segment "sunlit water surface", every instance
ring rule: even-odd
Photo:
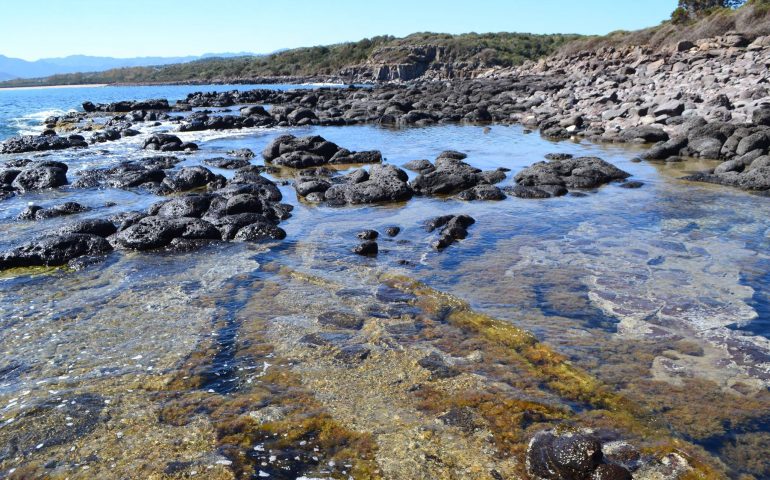
[[[704,447],[731,467],[734,474],[747,471],[762,479],[770,475],[767,460],[753,453],[770,443],[766,405],[770,379],[769,200],[735,190],[680,181],[679,176],[714,165],[695,160],[670,165],[632,162],[639,152],[627,146],[601,146],[583,142],[549,142],[516,126],[444,126],[402,129],[356,126],[190,133],[179,136],[198,143],[201,151],[185,156],[184,167],[240,147],[259,152],[279,133],[318,134],[351,150],[381,149],[387,163],[398,165],[453,149],[468,153],[468,162],[482,169],[511,168],[506,185],[519,170],[553,152],[600,157],[631,173],[633,179],[645,182],[641,189],[624,189],[613,183],[584,195],[545,200],[508,199],[498,202],[465,202],[450,198],[418,198],[401,205],[335,208],[299,202],[291,186],[281,186],[285,201],[296,206],[292,217],[281,225],[289,234],[283,243],[258,246],[233,243],[177,255],[112,253],[106,261],[79,272],[65,271],[0,279],[0,426],[37,405],[98,388],[101,396],[124,407],[99,421],[147,424],[135,393],[159,378],[177,374],[195,353],[219,337],[222,345],[210,368],[223,374],[202,389],[226,395],[248,377],[230,370],[259,371],[261,364],[253,359],[234,367],[237,341],[245,341],[241,317],[258,316],[267,323],[288,314],[314,317],[322,307],[299,299],[314,295],[277,274],[281,268],[303,272],[347,288],[375,289],[380,273],[401,274],[468,301],[474,309],[523,327],[619,392],[653,411],[674,411],[666,420],[677,434]],[[7,249],[74,219],[21,222],[14,219],[29,202],[45,206],[73,200],[94,208],[74,218],[103,217],[124,211],[143,210],[160,198],[145,193],[116,190],[76,190],[65,187],[58,191],[19,195],[4,201],[0,210],[0,248]],[[35,130],[44,116],[77,108],[80,102],[163,97],[174,100],[203,87],[126,87],[0,92],[3,135]],[[76,151],[55,152],[44,157],[68,162],[70,180],[82,169],[104,166],[142,156],[141,136]],[[435,215],[460,212],[476,218],[467,238],[440,252],[433,250],[423,223]],[[361,228],[383,230],[398,225],[402,232],[395,238],[382,237],[377,258],[356,257],[350,251]],[[60,443],[106,434],[93,424],[63,437]],[[701,412],[703,425],[696,419],[681,419],[692,412]],[[34,446],[22,445],[13,454],[34,452]],[[199,449],[206,451],[206,439],[196,439]],[[110,425],[110,434],[130,427]],[[273,289],[254,287],[264,282],[275,284]]]

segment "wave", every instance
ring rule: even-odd
[[[35,135],[41,133],[45,128],[43,121],[47,118],[53,116],[60,116],[77,110],[72,109],[68,110],[58,109],[49,109],[30,113],[9,119],[8,126],[13,129],[20,135]]]

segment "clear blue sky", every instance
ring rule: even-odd
[[[400,36],[419,31],[445,32],[450,33],[514,31],[518,32],[603,34],[620,29],[630,30],[656,25],[669,16],[677,0],[330,0],[27,0],[3,0],[0,18],[0,54],[32,60],[39,58],[80,54],[122,57],[195,55],[210,52],[269,52],[279,49],[343,42],[384,34]]]

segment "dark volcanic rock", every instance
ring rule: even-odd
[[[344,164],[377,163],[382,162],[382,154],[378,151],[352,152],[324,139],[320,136],[296,137],[292,135],[282,135],[273,140],[262,152],[263,158],[272,164],[294,168],[304,168],[315,167],[328,164]]]
[[[191,190],[208,186],[213,183],[216,189],[225,185],[226,181],[222,176],[216,175],[206,168],[200,166],[184,167],[170,176],[164,177],[163,184],[173,191],[178,192]]]
[[[437,250],[442,250],[446,248],[456,241],[466,238],[468,234],[467,230],[471,225],[475,223],[475,219],[467,215],[446,215],[431,219],[427,222],[425,227],[428,232],[431,232],[438,228],[441,228],[438,239],[432,242],[432,246]]]
[[[377,242],[373,241],[366,241],[354,247],[353,252],[359,255],[366,256],[372,256],[378,254],[378,246]]]
[[[345,183],[333,185],[324,192],[324,199],[329,203],[338,205],[351,204],[366,204],[405,201],[411,198],[413,194],[412,189],[407,182],[408,177],[405,172],[391,165],[371,165],[369,173],[369,180],[357,183]]]
[[[198,148],[196,144],[188,142],[184,142],[175,135],[167,134],[154,134],[144,141],[143,148],[149,150],[157,150],[165,152],[172,151],[182,151],[189,150],[187,151],[197,150]]]
[[[117,228],[113,222],[103,219],[87,219],[66,225],[59,230],[58,234],[87,234],[99,236],[105,238],[117,232]]]
[[[210,219],[211,223],[220,231],[223,240],[233,240],[240,229],[253,224],[270,224],[272,221],[263,215],[256,213],[241,213],[237,214],[223,216],[219,218]]]
[[[468,201],[477,200],[504,200],[506,197],[501,189],[493,185],[479,185],[460,192],[457,196],[459,199]]]
[[[361,164],[382,163],[382,156],[381,152],[375,150],[371,151],[352,152],[343,148],[338,151],[329,161],[330,164]]]
[[[561,432],[554,430],[546,430],[536,433],[529,444],[526,456],[526,465],[528,473],[533,477],[546,480],[587,480],[602,462],[602,451],[600,441],[588,435],[576,432]]]
[[[481,171],[458,159],[443,157],[439,157],[435,163],[435,169],[429,172],[418,175],[410,184],[416,193],[425,195],[446,194],[450,194],[465,190],[475,186],[481,181],[479,175]]]
[[[447,364],[439,354],[435,353],[432,353],[418,361],[418,365],[429,371],[431,380],[449,378],[459,375],[460,372],[455,368]]]
[[[516,182],[520,185],[527,187],[535,187],[554,186],[572,188],[594,188],[613,181],[626,179],[631,175],[605,161],[595,157],[581,157],[572,159],[546,162],[539,162],[519,172],[515,177]]]
[[[21,212],[17,218],[20,220],[39,220],[75,214],[87,211],[90,209],[89,208],[78,203],[74,202],[66,202],[63,204],[48,208],[43,208],[35,205],[31,205],[27,207]]]
[[[269,222],[262,221],[253,223],[239,229],[234,238],[236,240],[250,242],[259,242],[267,240],[283,240],[286,236],[286,232],[282,229]]]
[[[67,166],[59,162],[35,162],[29,164],[16,175],[11,184],[12,188],[23,191],[55,188],[67,184],[67,176],[66,178]]]
[[[255,157],[255,153],[251,149],[247,148],[242,148],[240,149],[233,150],[226,152],[231,156],[238,158],[247,159],[247,160]]]
[[[506,176],[504,170],[495,170],[484,172],[462,161],[466,155],[458,152],[448,151],[441,154],[430,168],[420,162],[412,167],[426,167],[421,170],[419,175],[410,183],[416,194],[422,195],[451,194],[466,191],[461,198],[469,200],[476,199],[501,199],[502,192],[493,188],[481,188],[470,190],[480,185],[490,185],[502,181]]]
[[[390,237],[394,237],[396,236],[400,233],[401,229],[401,228],[397,226],[386,227],[385,233]]]
[[[403,165],[403,168],[421,173],[427,173],[435,169],[434,165],[429,161],[425,159],[420,160],[413,160],[408,162]]]
[[[23,136],[13,137],[5,141],[0,144],[0,152],[5,154],[29,152],[57,150],[65,149],[75,147],[87,147],[88,145],[82,137],[78,135],[73,135],[67,138],[59,136],[55,135]]]
[[[214,225],[201,219],[185,217],[175,218],[167,218],[156,216],[147,216],[127,228],[117,233],[115,237],[115,243],[122,248],[137,250],[144,250],[155,249],[168,246],[174,238],[220,240],[221,235]]]
[[[0,255],[0,269],[19,267],[44,266],[56,266],[63,265],[74,258],[86,255],[97,255],[104,254],[112,250],[111,245],[103,238],[92,234],[69,233],[58,235],[48,235],[23,245]]]
[[[357,232],[357,236],[359,239],[366,240],[376,240],[379,235],[378,231],[372,230],[365,230],[358,233]]]
[[[205,214],[209,207],[211,201],[210,197],[203,195],[187,195],[175,198],[169,201],[161,202],[150,207],[150,214],[162,217],[194,217],[199,218]]]
[[[334,327],[344,329],[351,329],[356,330],[361,329],[364,323],[364,319],[362,317],[349,313],[337,311],[329,311],[320,314],[317,318],[318,321],[321,325]]]
[[[219,158],[206,159],[201,162],[205,165],[212,167],[224,169],[237,169],[245,167],[251,164],[247,159],[243,158],[227,158],[217,157]]]
[[[519,185],[504,187],[503,191],[516,197],[526,199],[542,199],[556,197],[565,195],[569,192],[566,187],[559,185],[543,185],[539,187]]]
[[[625,142],[636,142],[651,143],[655,142],[666,141],[669,139],[669,135],[665,131],[658,127],[650,126],[640,126],[638,127],[632,127],[627,129],[622,132],[621,137]]]
[[[293,162],[290,157],[280,158],[286,155],[294,153],[300,153],[322,158],[322,163],[328,163],[331,158],[341,149],[335,144],[330,142],[319,136],[297,137],[287,134],[276,138],[263,150],[262,154],[265,161],[272,162],[279,165],[292,166]]]

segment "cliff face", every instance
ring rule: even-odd
[[[440,80],[458,78],[472,78],[485,72],[492,66],[481,61],[473,62],[457,62],[447,57],[445,47],[433,45],[384,47],[377,49],[365,63],[345,68],[340,73],[342,78],[357,82],[378,82],[409,81],[419,79]]]

